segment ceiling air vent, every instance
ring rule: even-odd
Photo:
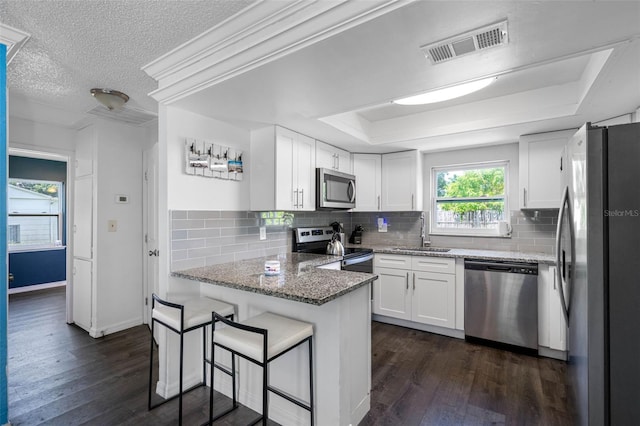
[[[489,48],[504,45],[508,43],[507,20],[487,26],[431,44],[423,46],[420,48],[433,64],[444,62],[458,57]]]
[[[157,118],[157,114],[151,112],[125,105],[124,107],[118,110],[110,110],[100,104],[91,110],[87,111],[88,114],[94,115],[99,117],[122,122],[132,125],[140,126],[149,122]]]

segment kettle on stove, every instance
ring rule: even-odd
[[[336,234],[334,233],[332,238],[331,240],[327,245],[327,251],[326,249],[327,254],[332,255],[337,255],[341,256],[344,255],[345,250],[343,245],[340,241]]]

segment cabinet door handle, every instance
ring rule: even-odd
[[[409,288],[409,272],[407,272],[406,275],[406,290],[410,289]]]
[[[523,206],[526,207],[527,203],[527,192],[526,188],[523,188]]]
[[[300,196],[302,201],[301,202],[299,207],[302,208],[304,208],[304,189],[300,189]]]
[[[558,275],[554,273],[553,276],[553,287],[555,291],[557,289],[556,280],[556,275]]]
[[[295,199],[293,205],[293,207],[298,207],[298,191],[297,189],[293,191],[293,192]]]
[[[381,198],[379,194],[377,197],[378,210],[382,209],[381,208]]]
[[[415,293],[416,283],[416,275],[414,271],[413,276],[413,290]]]
[[[340,158],[338,154],[336,154],[337,165],[336,169],[339,170],[340,168]]]
[[[411,210],[414,210],[414,194],[412,194],[411,199]]]

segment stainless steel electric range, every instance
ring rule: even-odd
[[[334,230],[330,227],[302,227],[293,229],[293,238],[292,251],[304,253],[327,254],[327,246],[334,234]],[[341,264],[341,269],[352,271],[373,273],[373,250],[368,248],[355,247],[345,247],[344,255]]]

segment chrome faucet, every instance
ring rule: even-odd
[[[421,247],[425,247],[430,246],[431,242],[425,240],[426,236],[426,230],[425,213],[423,212],[422,211],[420,216],[421,222]]]

